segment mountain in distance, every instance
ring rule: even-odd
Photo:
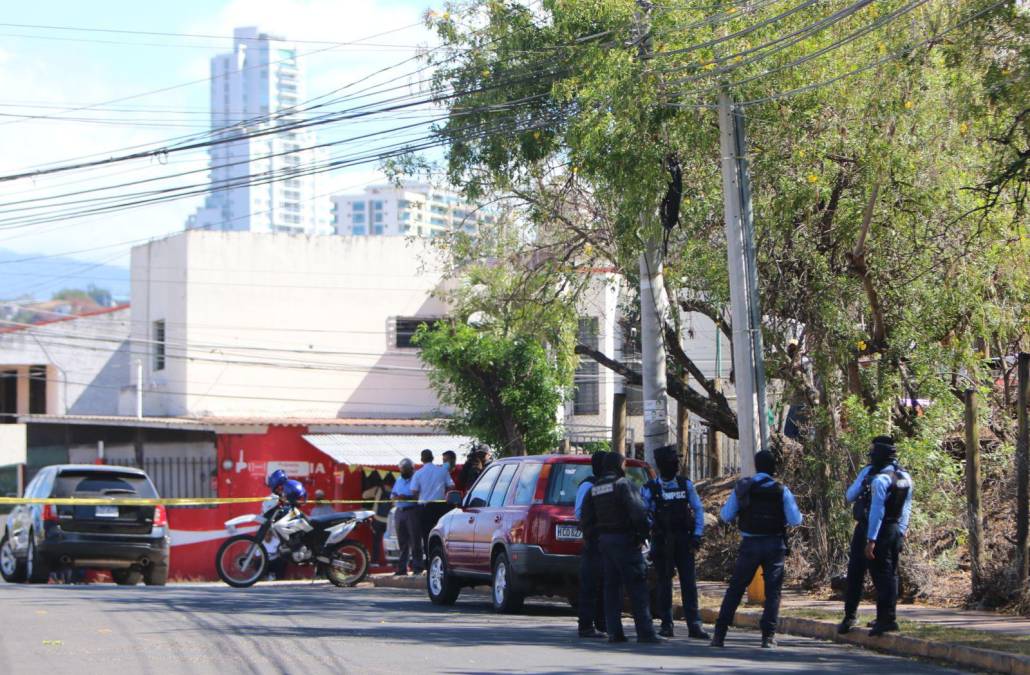
[[[109,290],[115,302],[126,301],[130,296],[130,273],[127,267],[103,264],[66,257],[18,252],[0,248],[0,300],[48,300],[58,291],[71,288],[84,290],[90,285]]]

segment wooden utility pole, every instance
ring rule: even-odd
[[[1028,428],[1028,406],[1030,406],[1030,353],[1023,352],[1018,355],[1017,382],[1018,391],[1017,402],[1017,420],[1018,426],[1016,456],[1017,488],[1016,521],[1016,531],[1017,547],[1016,556],[1018,577],[1021,588],[1025,588],[1030,576],[1030,550],[1028,550],[1028,530],[1030,530],[1030,428]]]
[[[614,393],[613,400],[612,427],[612,433],[611,450],[614,452],[626,453],[627,400],[625,392]]]
[[[965,430],[966,464],[965,471],[970,564],[973,593],[978,593],[982,587],[984,566],[983,539],[983,515],[981,497],[980,445],[978,422],[978,401],[977,390],[970,388],[965,393]]]

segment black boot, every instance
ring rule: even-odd
[[[701,623],[698,623],[689,625],[689,638],[698,639],[708,640],[711,636],[704,629]]]
[[[877,621],[874,627],[870,630],[869,635],[871,637],[877,637],[889,632],[895,632],[901,630],[896,622],[885,623]]]
[[[774,634],[771,633],[767,634],[763,634],[761,646],[762,648],[769,649],[775,648],[777,645]]]
[[[716,624],[714,628],[714,635],[711,640],[710,646],[715,647],[725,647],[724,643],[727,632],[727,627],[722,625]]]
[[[853,618],[849,617],[845,617],[840,623],[837,628],[837,634],[847,634],[854,626],[857,621]]]
[[[658,635],[664,637],[669,638],[674,637],[674,629],[672,624],[667,624],[663,623],[658,631]]]

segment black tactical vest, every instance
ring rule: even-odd
[[[617,484],[619,477],[612,475],[606,475],[595,482],[590,491],[591,499],[596,517],[598,532],[607,534],[628,533],[632,532],[632,524],[626,507],[620,495],[620,490]]]
[[[894,471],[889,474],[891,482],[887,489],[884,506],[883,522],[897,522],[900,517],[906,499],[911,487],[911,482],[900,474],[904,470],[894,463]],[[872,480],[881,473],[870,470],[863,480],[861,491],[853,506],[853,517],[860,522],[868,522],[872,499]]]
[[[738,519],[738,526],[741,531],[754,535],[783,535],[786,528],[786,517],[783,504],[783,488],[778,482],[771,480],[756,481],[750,477],[738,481],[735,490],[739,508]]]
[[[653,480],[648,483],[648,487],[655,502],[655,515],[654,528],[657,533],[666,534],[687,532],[692,534],[694,530],[694,513],[689,498],[686,478],[677,475],[676,479],[677,487],[673,490],[664,490],[659,480]]]

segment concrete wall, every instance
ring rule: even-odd
[[[0,424],[0,466],[15,464],[21,464],[26,462],[26,424]]]
[[[28,414],[28,368],[32,365],[47,365],[47,414],[86,414],[109,415],[118,413],[119,390],[129,381],[130,348],[128,343],[130,311],[127,307],[117,310],[0,333],[0,370],[15,370],[19,372],[18,392],[19,414]]]
[[[340,416],[402,417],[430,415],[438,406],[415,350],[395,347],[396,317],[438,317],[446,314],[445,304],[432,296],[443,276],[429,244],[405,239],[217,232],[193,230],[132,250],[133,350],[146,352],[144,411],[146,415],[335,417]],[[168,356],[164,370],[154,370],[152,335],[154,320],[165,320]]]

